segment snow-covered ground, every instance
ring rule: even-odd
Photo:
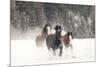
[[[42,64],[57,63],[63,63],[76,62],[80,62],[91,61],[95,61],[95,39],[74,39],[73,41],[73,45],[74,51],[73,49],[73,54],[71,53],[70,48],[65,48],[64,46],[62,57],[57,56],[59,55],[54,56],[52,52],[53,51],[48,51],[48,50],[45,44],[44,45],[44,46],[40,48],[35,45],[34,39],[32,40],[11,40],[11,64],[12,66],[27,65],[31,65]],[[71,56],[75,56],[74,58]]]

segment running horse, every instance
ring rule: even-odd
[[[71,53],[73,56],[71,57],[75,58],[76,57],[72,54],[74,54],[73,51],[73,36],[72,32],[67,32],[64,36],[63,35],[61,39],[63,44],[66,48],[70,47],[71,51]]]
[[[37,36],[35,40],[36,42],[36,46],[40,47],[43,46],[44,42],[45,44],[46,38],[50,33],[50,31],[51,29],[49,24],[45,24],[45,25],[40,35]]]
[[[63,42],[65,47],[69,47],[70,45],[72,48],[72,43],[73,37],[72,32],[68,32],[63,36],[62,37],[62,42]]]
[[[52,34],[48,35],[47,39],[46,37],[46,44],[49,51],[51,47],[52,51],[53,49],[53,54],[56,55],[55,51],[58,49],[60,49],[59,56],[62,56],[62,52],[63,46],[61,44],[61,26],[57,25],[56,25],[54,29],[55,30],[55,34]]]

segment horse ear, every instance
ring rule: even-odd
[[[57,24],[54,29],[55,30],[57,30]]]
[[[57,30],[57,29],[61,29],[61,26],[57,25],[56,25],[54,29]]]
[[[49,26],[47,25],[46,23],[45,27]]]
[[[60,28],[61,30],[61,26],[59,26]]]
[[[56,30],[56,27],[53,29]]]

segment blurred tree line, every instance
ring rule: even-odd
[[[63,25],[62,26],[65,31],[69,31],[73,32],[74,37],[79,38],[94,38],[95,36],[95,6],[91,5],[80,5],[64,4],[50,3],[34,2],[17,1],[11,0],[11,25],[15,27],[17,29],[19,29],[24,32],[30,29],[34,29],[34,27],[41,27],[45,24],[48,23],[52,25],[57,24]]]

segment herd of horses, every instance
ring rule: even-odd
[[[39,47],[41,47],[46,44],[46,45],[49,51],[50,50],[52,49],[53,50],[53,54],[56,55],[55,51],[58,49],[60,50],[59,55],[59,56],[63,56],[62,55],[63,51],[62,53],[63,49],[63,46],[67,47],[65,48],[71,47],[71,51],[73,48],[72,42],[73,38],[72,32],[66,32],[63,36],[62,33],[62,29],[61,25],[57,25],[53,28],[55,29],[51,28],[52,27],[48,24],[44,24],[46,25],[44,26],[40,35],[36,36],[35,43],[36,41],[36,46]],[[55,32],[52,32],[53,29]],[[45,43],[45,44],[44,45],[44,43]]]

